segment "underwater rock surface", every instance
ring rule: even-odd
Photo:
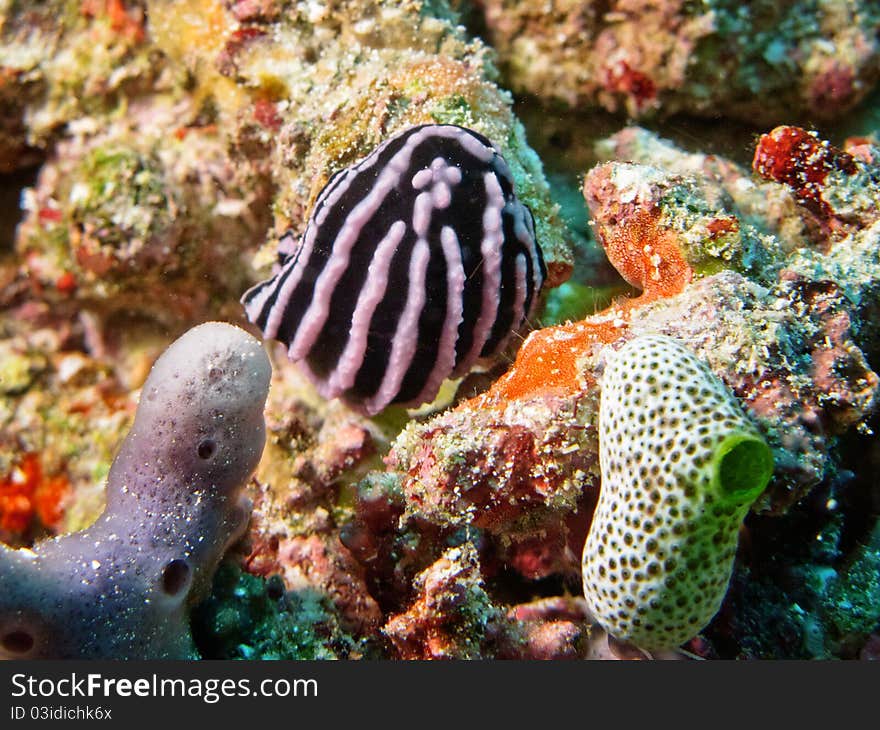
[[[836,0],[832,2],[753,2],[746,6],[737,2],[687,3],[680,0],[589,2],[559,0],[548,5],[482,0],[479,4],[490,41],[498,49],[501,64],[514,90],[556,99],[574,107],[600,107],[610,111],[624,111],[632,117],[684,113],[738,118],[766,125],[802,119],[830,120],[849,110],[868,93],[878,77],[880,10],[870,0]]]
[[[705,658],[871,658],[880,635],[878,384],[880,361],[880,155],[876,128],[877,16],[870,2],[759,4],[740,16],[736,4],[618,3],[554,3],[552,13],[533,13],[527,3],[364,0],[297,2],[290,0],[97,0],[78,4],[47,0],[0,9],[0,165],[21,205],[21,223],[0,249],[0,535],[2,554],[60,544],[53,566],[77,559],[76,534],[97,529],[115,477],[110,465],[131,426],[152,364],[178,335],[207,320],[224,320],[250,329],[238,299],[249,287],[271,275],[285,231],[301,234],[327,181],[400,131],[419,124],[456,124],[495,141],[509,166],[518,197],[532,211],[548,274],[534,314],[505,350],[440,388],[438,398],[416,411],[393,406],[370,417],[319,393],[277,343],[263,343],[272,367],[263,455],[243,493],[254,503],[250,520],[208,586],[208,575],[173,624],[187,656],[226,658],[639,658],[675,654],[647,638],[629,647],[603,628],[583,597],[581,556],[603,488],[599,416],[607,368],[618,351],[646,335],[673,338],[721,381],[773,452],[774,474],[742,520],[729,585],[716,615],[701,617],[680,649]],[[541,110],[525,128],[509,89],[530,94]],[[120,630],[105,653],[142,655],[145,647]],[[651,121],[671,115],[716,118],[692,124],[680,116],[659,133]],[[29,574],[18,562],[0,567],[0,581]],[[762,125],[722,133],[732,118]],[[804,117],[823,123],[819,131],[795,127]],[[18,601],[37,588],[22,577]]]

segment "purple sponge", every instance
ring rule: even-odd
[[[109,471],[106,509],[92,526],[81,532],[47,540],[28,550],[13,550],[0,545],[0,658],[197,658],[189,627],[187,608],[205,596],[217,565],[228,545],[243,534],[251,507],[241,492],[258,464],[265,442],[264,408],[272,368],[259,342],[241,329],[215,321],[191,329],[171,345],[157,361],[144,385],[133,425]]]

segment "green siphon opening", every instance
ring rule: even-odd
[[[730,435],[723,440],[716,451],[713,466],[713,483],[721,494],[737,501],[745,501],[756,498],[765,488],[772,475],[774,466],[772,451],[765,441],[755,434],[744,432],[737,432]]]

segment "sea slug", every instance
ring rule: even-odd
[[[286,343],[290,360],[299,362],[325,398],[340,397],[371,416],[392,403],[417,404],[433,401],[444,378],[465,374],[479,357],[497,352],[532,312],[547,272],[529,209],[516,198],[510,168],[490,141],[474,131],[453,125],[419,125],[391,137],[358,163],[335,174],[318,197],[303,235],[297,242],[290,231],[280,239],[278,272],[246,292],[242,299],[248,316],[268,338]]]

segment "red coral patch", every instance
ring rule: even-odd
[[[70,490],[69,482],[63,474],[44,477],[38,454],[27,452],[0,482],[0,529],[16,534],[20,534],[26,531],[36,516],[42,525],[53,528],[58,526],[63,516],[63,502]]]
[[[753,169],[764,178],[785,184],[792,190],[799,201],[810,211],[823,218],[831,218],[835,213],[823,198],[823,190],[827,175],[836,170],[852,175],[856,172],[855,159],[850,155],[832,146],[829,142],[820,139],[816,133],[792,126],[781,126],[760,137],[753,160]]]

